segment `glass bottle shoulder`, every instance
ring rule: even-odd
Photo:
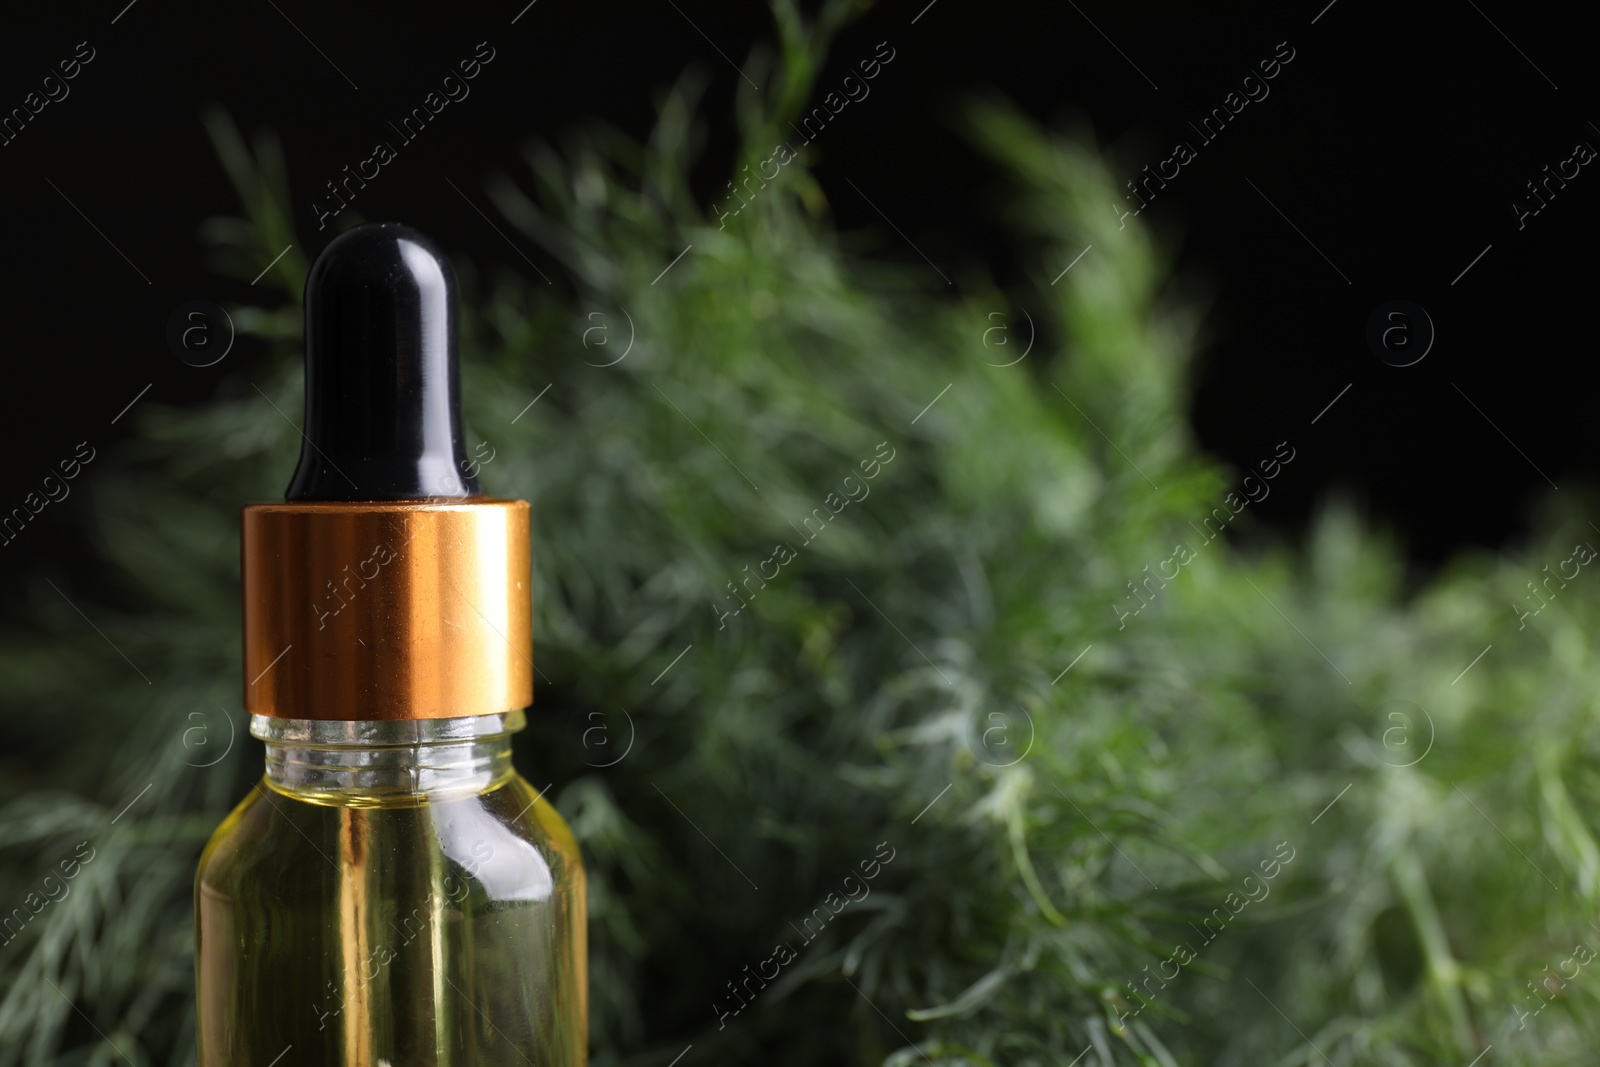
[[[310,799],[263,777],[215,830],[202,854],[197,873],[197,889],[233,896],[244,880],[254,880],[259,891],[273,884],[304,880],[305,868],[323,866],[328,877],[336,877],[354,848],[373,856],[378,866],[418,864],[442,870],[445,894],[470,895],[484,901],[538,901],[549,894],[553,886],[583,879],[579,849],[568,826],[554,806],[517,772],[502,774],[489,788],[477,793],[409,796],[333,795],[323,792]]]

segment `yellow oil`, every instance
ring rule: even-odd
[[[216,831],[202,856],[196,883],[199,1065],[205,1067],[581,1067],[587,1058],[587,996],[584,882],[578,849],[563,819],[520,777],[510,772],[479,793],[428,796],[320,792],[297,795],[264,778]]]

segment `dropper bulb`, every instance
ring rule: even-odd
[[[315,261],[306,284],[306,422],[301,456],[285,498],[292,501],[371,501],[478,496],[482,492],[466,461],[459,406],[457,287],[453,271],[440,248],[417,231],[394,222],[358,225],[332,241]]]

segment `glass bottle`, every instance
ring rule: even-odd
[[[578,848],[559,814],[512,769],[510,741],[533,698],[531,524],[528,502],[485,497],[466,453],[460,412],[455,278],[439,247],[411,228],[385,222],[356,227],[334,239],[317,258],[306,281],[306,410],[300,461],[282,502],[247,505],[242,512],[243,666],[251,732],[266,745],[266,775],[215,832],[195,877],[198,1067],[584,1067],[587,1051],[587,982],[584,880]]]
[[[336,1067],[579,1067],[586,1055],[585,905],[583,875],[576,844],[560,815],[510,765],[510,734],[523,725],[518,713],[397,722],[319,721],[253,716],[252,733],[266,743],[266,775],[211,837],[197,875],[198,1038],[202,1067],[266,1067],[274,1063]]]

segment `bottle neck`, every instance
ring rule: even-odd
[[[356,807],[404,806],[482,793],[500,785],[512,775],[510,735],[526,723],[522,710],[507,713],[424,720],[372,721],[290,719],[259,715],[251,716],[251,734],[266,743],[266,781],[277,791],[311,803]]]

